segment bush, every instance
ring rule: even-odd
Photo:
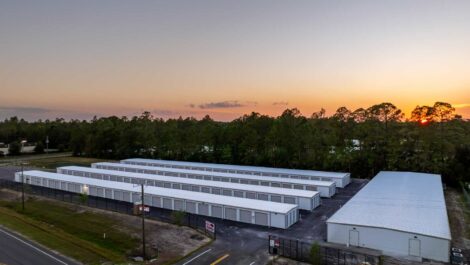
[[[40,154],[44,153],[45,149],[44,148],[44,144],[43,146],[42,142],[38,142],[35,147],[34,150],[35,153]]]
[[[19,155],[21,152],[21,147],[20,143],[16,142],[13,142],[9,144],[9,148],[8,149],[9,155],[13,156],[14,155]]]
[[[311,247],[310,252],[310,263],[314,265],[321,265],[322,263],[322,259],[320,251],[320,246],[319,244],[315,242]]]
[[[183,223],[184,217],[186,216],[185,212],[179,211],[174,211],[171,213],[171,217],[173,221],[176,225],[181,226]]]

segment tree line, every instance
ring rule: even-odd
[[[412,112],[410,118],[404,119],[404,113],[391,103],[376,104],[368,108],[360,108],[353,111],[341,106],[332,116],[326,116],[324,108],[308,117],[303,115],[295,108],[287,109],[277,118],[253,112],[229,122],[216,121],[207,116],[199,120],[191,117],[166,120],[154,117],[148,112],[131,118],[114,116],[84,120],[68,120],[61,119],[30,122],[14,117],[0,122],[0,142],[16,145],[23,140],[38,143],[37,152],[43,152],[46,138],[49,138],[49,148],[72,151],[74,155],[102,158],[118,159],[138,157],[250,165],[351,172],[353,177],[370,178],[382,170],[416,171],[442,174],[448,184],[454,185],[460,181],[470,181],[470,122],[455,114],[455,110],[449,103],[437,102],[432,106],[417,106]]]

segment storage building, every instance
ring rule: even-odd
[[[172,210],[184,211],[195,214],[259,225],[286,229],[298,220],[298,207],[292,204],[233,197],[197,192],[182,190],[170,189],[150,186],[145,188],[144,203],[150,206]],[[137,185],[129,183],[108,181],[40,171],[25,171],[24,176],[25,182],[32,185],[40,186],[77,193],[88,193],[89,195],[133,203],[141,202],[141,187]],[[21,172],[15,173],[15,181],[22,182]]]
[[[406,172],[381,172],[331,217],[327,221],[327,237],[329,242],[381,250],[384,254],[394,256],[410,256],[448,262],[451,239],[446,207],[440,175]]]
[[[146,166],[138,165],[111,163],[104,162],[102,163],[94,163],[90,166],[94,168],[122,171],[141,173],[162,175],[163,176],[180,177],[198,179],[202,179],[212,181],[219,181],[254,185],[258,185],[294,189],[316,191],[320,192],[320,197],[330,197],[334,195],[336,191],[335,182],[327,181],[320,181],[297,179],[270,177],[262,177],[258,176],[232,173],[227,173],[182,169]]]
[[[57,167],[57,173],[114,181],[143,184],[160,187],[186,190],[238,197],[271,201],[295,204],[301,209],[310,211],[320,205],[320,193],[315,191],[289,189],[234,183],[221,182],[187,178],[160,176],[160,175],[137,173],[75,166]]]
[[[275,177],[316,180],[325,181],[332,181],[336,182],[336,187],[342,188],[350,183],[350,173],[328,172],[323,171],[305,170],[293,169],[277,168],[250,166],[232,165],[224,164],[204,163],[196,162],[174,161],[165,160],[143,159],[136,158],[132,159],[121,160],[121,163],[138,165],[142,165],[174,168],[209,171],[214,172],[232,173],[253,175]]]

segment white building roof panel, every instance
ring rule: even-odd
[[[330,218],[326,222],[333,223],[373,227],[389,229],[447,239],[451,239],[450,231],[443,189],[440,175],[408,172],[394,172],[382,171],[376,176],[349,201]]]
[[[224,169],[252,171],[269,173],[276,174],[283,174],[302,175],[319,177],[340,178],[344,178],[350,175],[349,173],[339,172],[332,172],[309,170],[280,168],[263,167],[257,166],[230,165],[226,164],[206,163],[196,162],[178,161],[166,160],[144,159],[138,158],[133,158],[129,159],[121,160],[122,163],[128,161],[132,162],[157,163],[164,163],[168,165],[186,166],[203,167]]]
[[[229,177],[249,180],[253,180],[268,181],[286,183],[299,184],[303,184],[315,186],[319,186],[330,187],[336,184],[332,181],[307,180],[301,179],[285,178],[277,177],[261,176],[240,174],[232,173],[214,172],[210,171],[194,170],[174,168],[161,167],[126,164],[103,162],[99,163],[93,163],[97,165],[101,164],[104,165],[108,165],[116,167],[127,168],[143,169],[152,170],[157,170],[178,173],[182,173],[198,175],[214,176],[225,177]]]
[[[298,207],[296,205],[267,201],[218,195],[205,193],[174,189],[163,188],[151,186],[145,186],[145,193],[149,195],[168,197],[193,201],[197,201],[214,204],[218,204],[228,206],[262,211],[267,212],[272,212],[285,214]],[[116,189],[140,193],[141,189],[140,185],[130,184],[131,183],[118,182],[82,177],[80,177],[62,174],[32,170],[23,172],[25,176],[33,176],[56,180],[103,187],[105,188]]]
[[[71,170],[91,173],[104,174],[141,179],[146,179],[184,184],[222,188],[257,192],[264,193],[277,194],[289,196],[312,198],[320,192],[305,190],[301,190],[255,185],[242,184],[236,183],[204,180],[178,177],[173,177],[151,174],[138,173],[103,169],[74,166],[65,166],[57,168],[60,169]]]

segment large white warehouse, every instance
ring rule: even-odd
[[[121,160],[121,163],[138,165],[142,165],[164,167],[185,169],[209,171],[215,172],[232,173],[276,177],[316,180],[325,181],[332,181],[336,182],[336,187],[342,188],[350,183],[350,173],[328,172],[323,171],[305,170],[294,169],[276,168],[252,166],[231,165],[225,164],[204,163],[196,162],[174,161],[165,160],[143,159],[136,158],[132,159]]]
[[[384,254],[394,256],[408,256],[425,258],[440,261],[448,262],[451,238],[445,201],[440,175],[408,172],[381,172],[331,217],[327,221],[327,232],[328,242],[368,248],[382,250]]]
[[[290,204],[226,196],[197,192],[156,187],[146,187],[144,199],[146,205],[172,210],[177,210],[202,215],[259,225],[286,229],[298,220],[298,208],[295,204]],[[77,193],[87,193],[92,196],[100,197],[133,203],[141,202],[141,191],[139,186],[129,183],[109,181],[40,171],[25,171],[22,179],[21,172],[15,173],[15,181],[20,182],[24,182],[32,185],[40,186]]]
[[[335,182],[329,181],[323,181],[272,177],[262,177],[254,175],[249,175],[233,173],[226,173],[183,169],[159,167],[125,164],[111,163],[104,162],[100,163],[94,163],[90,166],[94,168],[122,171],[141,173],[163,175],[161,176],[180,177],[198,179],[236,183],[265,186],[278,187],[292,189],[316,191],[320,192],[321,197],[332,197],[336,192]]]
[[[175,177],[169,177],[158,175],[128,172],[75,166],[57,167],[57,173],[78,176],[88,177],[105,180],[133,183],[143,183],[147,185],[168,188],[179,189],[216,194],[220,195],[254,199],[295,204],[301,209],[311,211],[320,205],[320,193],[315,191],[287,189],[282,188],[234,183]]]

